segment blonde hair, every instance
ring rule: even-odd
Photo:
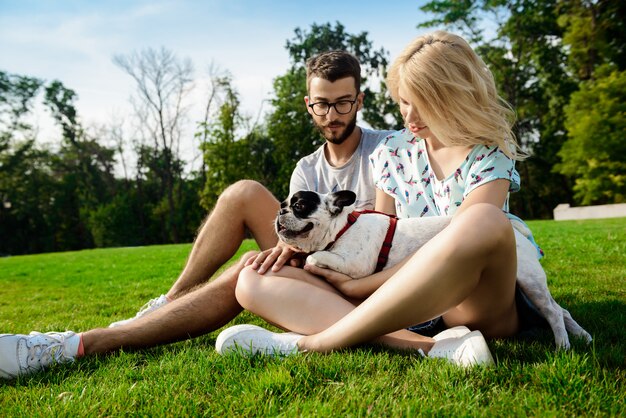
[[[393,99],[399,103],[398,91],[401,86],[408,96],[403,98],[411,103],[434,135],[444,144],[448,146],[484,144],[499,147],[509,157],[518,160],[524,159],[525,155],[521,150],[512,131],[515,115],[509,104],[498,95],[493,76],[483,61],[473,50],[466,41],[459,36],[442,31],[437,31],[414,39],[393,63],[388,71],[387,84]]]

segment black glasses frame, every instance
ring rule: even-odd
[[[329,113],[331,108],[334,108],[337,113],[343,115],[350,113],[352,110],[354,105],[358,100],[358,96],[354,100],[350,100],[344,99],[334,102],[319,102],[313,103],[308,105],[312,110],[315,115],[320,116],[324,116]],[[337,109],[336,105],[343,102],[349,102],[351,106],[347,112],[342,112]],[[321,114],[316,111],[315,106],[322,105],[327,106],[326,112]]]

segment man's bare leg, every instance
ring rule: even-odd
[[[123,348],[140,349],[180,341],[208,333],[219,328],[227,323],[240,313],[242,309],[235,297],[235,289],[238,276],[247,258],[256,254],[252,252],[247,254],[236,264],[232,266],[214,280],[171,302],[150,314],[118,327],[114,328],[99,328],[82,333],[82,339],[85,355],[114,351]]]
[[[245,237],[246,228],[250,230],[259,247],[264,250],[275,246],[278,240],[274,230],[273,221],[279,209],[279,201],[263,186],[257,182],[249,180],[244,180],[236,183],[227,188],[220,196],[214,209],[204,222],[196,239],[184,269],[166,295],[169,300],[179,298],[187,292],[197,286],[208,281],[217,270],[235,254]]]

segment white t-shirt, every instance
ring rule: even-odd
[[[380,142],[396,131],[379,131],[361,128],[361,140],[353,155],[347,163],[340,167],[335,167],[329,164],[325,157],[324,150],[325,144],[320,147],[313,153],[301,159],[297,164],[291,177],[290,186],[290,195],[302,190],[313,191],[320,193],[331,193],[343,190],[351,190],[357,194],[356,210],[374,209],[376,192],[369,160],[369,156]]]

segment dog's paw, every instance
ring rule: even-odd
[[[328,268],[328,265],[327,265],[319,260],[315,256],[315,254],[311,254],[313,255],[309,255],[306,259],[306,264],[313,265],[322,268]]]

